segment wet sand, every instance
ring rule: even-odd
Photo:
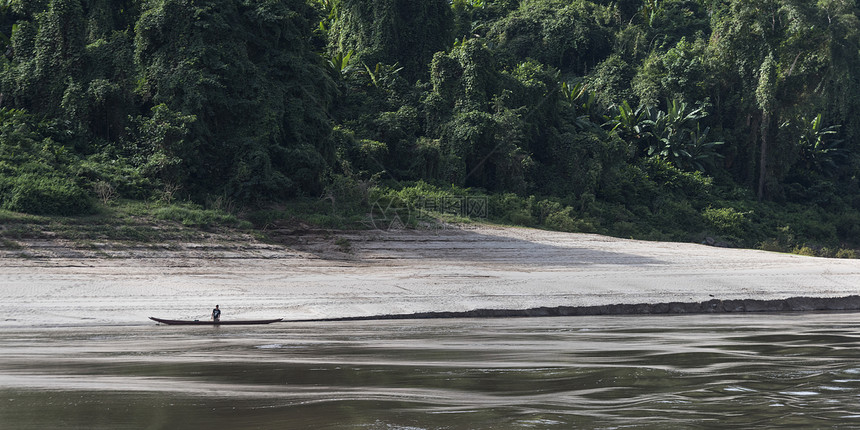
[[[22,248],[0,248],[0,301],[4,310],[0,326],[152,324],[146,317],[205,319],[214,304],[220,304],[224,319],[284,318],[294,320],[423,313],[458,313],[479,309],[518,310],[559,307],[577,309],[619,305],[685,303],[730,303],[744,300],[777,303],[791,297],[838,298],[860,295],[860,260],[827,259],[693,244],[637,241],[587,234],[571,234],[519,228],[480,227],[464,229],[345,232],[291,232],[282,244],[265,244],[252,239],[221,241],[216,237],[209,243],[149,245],[107,244],[73,245],[55,241],[21,241]],[[829,302],[846,309],[856,308],[857,297]]]

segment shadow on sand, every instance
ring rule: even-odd
[[[492,229],[447,228],[440,229],[344,231],[334,232],[296,232],[287,240],[278,241],[289,247],[310,254],[321,259],[341,260],[368,263],[390,260],[428,260],[438,262],[454,262],[515,265],[522,267],[543,267],[547,266],[566,267],[590,265],[624,265],[628,266],[661,265],[663,261],[648,256],[595,249],[587,245],[614,240],[591,234],[571,234],[571,239],[560,245],[523,239],[509,234],[491,234]],[[567,233],[550,233],[562,235]]]

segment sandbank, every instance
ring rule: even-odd
[[[638,241],[590,234],[563,233],[521,228],[470,226],[428,230],[369,231],[347,232],[297,231],[284,233],[279,244],[263,243],[249,237],[242,240],[139,245],[114,243],[77,245],[55,241],[21,241],[21,247],[0,249],[0,300],[3,310],[0,327],[108,324],[151,324],[147,317],[203,319],[217,303],[228,319],[280,318],[302,320],[415,314],[452,316],[505,315],[505,311],[532,310],[518,315],[553,315],[555,309],[605,309],[607,313],[708,311],[827,309],[856,310],[860,305],[860,260],[830,259],[684,243]],[[782,303],[795,297],[816,298],[793,307],[745,307],[737,303]],[[686,303],[699,307],[666,307]]]

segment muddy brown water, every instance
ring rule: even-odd
[[[463,319],[285,323],[266,326],[182,327],[145,324],[126,326],[30,327],[0,328],[0,428],[7,429],[308,429],[704,428],[860,428],[860,313],[786,313],[774,314]]]

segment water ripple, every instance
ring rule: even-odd
[[[96,327],[0,330],[0,422],[13,428],[31,429],[55,427],[105,429],[138,428],[208,428],[212,426],[247,428],[413,429],[522,428],[618,428],[705,427],[747,428],[860,426],[859,328],[854,314],[764,315],[570,318],[309,323],[254,328]]]

